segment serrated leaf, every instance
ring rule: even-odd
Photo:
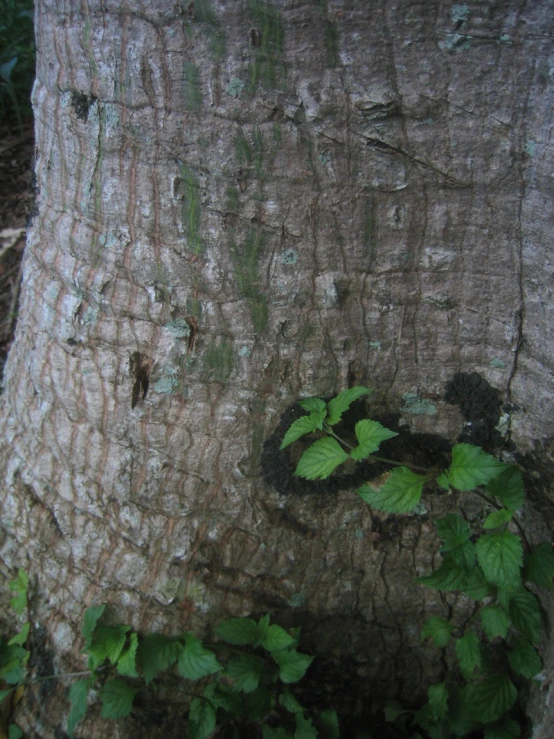
[[[437,477],[436,482],[439,486],[440,487],[445,490],[450,490],[450,481],[447,474],[446,473],[442,473]]]
[[[93,670],[107,658],[113,665],[117,662],[126,641],[126,633],[130,630],[130,626],[122,625],[109,626],[101,625],[97,625],[94,631],[91,642],[88,647],[87,651],[89,655],[89,666]]]
[[[26,622],[23,626],[20,632],[15,635],[8,641],[8,645],[16,645],[23,646],[28,638],[30,630],[30,623]]]
[[[484,529],[494,529],[510,521],[513,516],[513,512],[506,509],[501,509],[492,512],[487,516],[482,525]]]
[[[318,413],[322,411],[326,413],[327,409],[327,406],[325,401],[319,398],[312,397],[298,401],[298,404],[305,410],[310,413]]]
[[[219,624],[216,628],[216,632],[219,637],[228,643],[237,646],[242,646],[252,644],[259,638],[259,627],[255,620],[250,618],[233,618]]]
[[[253,646],[256,647],[260,646],[266,637],[270,626],[270,614],[266,614],[258,620],[258,635],[257,639],[253,642]]]
[[[508,675],[500,673],[493,673],[480,682],[468,685],[465,690],[466,703],[470,710],[473,718],[484,723],[488,723],[496,721],[512,708],[517,698],[517,690]]]
[[[280,450],[282,450],[301,437],[320,428],[320,423],[322,426],[322,417],[314,415],[309,415],[307,416],[303,416],[293,422],[287,431],[280,446]]]
[[[319,739],[339,739],[340,735],[339,721],[336,711],[332,710],[325,710],[314,720],[319,733]]]
[[[453,559],[463,570],[469,573],[474,566],[476,558],[475,549],[470,539],[472,535],[471,529],[465,520],[457,514],[448,514],[445,518],[435,520],[438,535],[444,542],[441,552],[450,552]]]
[[[535,645],[540,641],[542,626],[542,618],[539,601],[532,593],[525,589],[517,592],[512,596],[509,606],[509,612],[514,626]]]
[[[343,390],[334,398],[328,404],[328,415],[325,422],[330,426],[334,425],[340,421],[343,413],[347,410],[354,401],[366,395],[370,394],[373,390],[360,386]]]
[[[355,434],[358,442],[358,446],[350,452],[351,458],[357,461],[363,460],[370,454],[378,450],[381,442],[399,435],[398,434],[386,428],[376,421],[368,419],[364,419],[355,424]]]
[[[451,485],[461,491],[468,491],[473,490],[478,486],[486,483],[497,476],[505,469],[505,465],[486,453],[479,447],[463,443],[454,446],[452,450],[452,463],[447,473]]]
[[[325,479],[330,476],[334,469],[349,458],[349,456],[340,445],[336,439],[330,437],[326,437],[314,442],[302,455],[295,471],[295,475],[309,480],[318,479]]]
[[[191,680],[196,680],[215,673],[223,669],[222,665],[218,662],[215,654],[204,647],[200,639],[190,633],[184,634],[185,644],[182,648],[178,656],[178,670],[180,675],[185,678]]]
[[[71,707],[68,719],[67,730],[70,737],[73,738],[73,732],[75,725],[86,715],[88,693],[92,684],[92,679],[89,678],[76,681],[71,687],[69,692],[69,696]]]
[[[510,623],[510,618],[502,606],[498,605],[491,605],[481,609],[480,613],[483,629],[488,638],[491,639],[498,637],[506,638],[507,633]]]
[[[145,636],[140,640],[137,652],[137,663],[147,685],[155,678],[157,674],[169,668],[176,662],[180,655],[183,648],[182,643],[161,634],[152,633]]]
[[[262,642],[263,648],[270,652],[278,651],[292,646],[296,643],[296,639],[289,634],[281,627],[274,624],[269,627],[266,635]]]
[[[118,719],[127,716],[131,712],[133,701],[138,689],[132,687],[118,678],[107,681],[100,690],[100,696],[102,704],[101,717],[104,718]]]
[[[234,682],[235,690],[247,693],[252,692],[258,688],[264,669],[264,662],[253,655],[243,654],[231,659],[227,665],[226,673]]]
[[[245,709],[245,714],[248,718],[249,721],[263,721],[270,710],[272,705],[272,698],[270,693],[267,688],[260,686],[253,692],[245,694],[243,698]]]
[[[9,645],[4,644],[1,649],[0,668],[0,677],[10,685],[15,685],[23,681],[25,674],[25,666],[31,653],[17,644]]]
[[[510,466],[490,481],[487,485],[487,490],[490,495],[497,497],[508,510],[515,511],[522,507],[525,499],[525,494],[523,481],[521,471],[515,466]]]
[[[318,734],[310,717],[305,718],[302,713],[297,713],[295,716],[295,722],[296,726],[294,735],[294,739],[317,739]]]
[[[291,650],[284,650],[286,651],[276,652],[271,655],[279,667],[279,677],[283,683],[289,684],[297,682],[303,678],[306,671],[315,657],[311,656]]]
[[[392,471],[384,484],[378,489],[374,489],[369,485],[365,485],[357,491],[361,498],[372,507],[387,512],[404,513],[414,509],[419,502],[424,484],[428,478],[417,474],[405,467],[397,467]]]
[[[428,575],[423,576],[417,579],[418,582],[434,589],[447,591],[463,589],[467,581],[467,577],[464,571],[455,561],[449,553],[447,553],[438,569]]]
[[[86,609],[83,619],[82,634],[87,644],[89,644],[95,629],[98,621],[104,612],[106,606],[104,603],[103,605],[95,606]]]
[[[23,593],[27,593],[29,585],[29,578],[27,572],[23,568],[19,568],[18,573],[16,578],[8,583],[9,589],[15,592]]]
[[[218,682],[211,682],[204,691],[203,695],[214,707],[222,709],[240,718],[244,717],[244,709],[242,697],[231,688],[224,685]]]
[[[471,735],[472,731],[477,728],[477,724],[470,716],[464,689],[454,688],[451,692],[449,699],[448,727],[451,733],[458,737],[466,737]]]
[[[188,733],[189,739],[205,739],[212,733],[216,726],[216,713],[214,708],[209,701],[198,697],[193,699],[190,705],[188,721]]]
[[[524,559],[524,579],[531,581],[542,587],[548,588],[552,588],[552,579],[554,576],[554,551],[550,543],[544,542],[536,547],[531,553],[526,555]]]
[[[476,600],[481,600],[493,594],[493,588],[486,580],[482,570],[477,564],[471,571],[461,589],[468,596]]]
[[[443,682],[430,686],[428,690],[429,704],[431,710],[434,717],[438,720],[445,718],[448,712],[448,701],[449,693],[444,682]]]
[[[138,646],[138,635],[133,632],[130,636],[130,642],[128,646],[121,654],[117,662],[117,670],[121,675],[129,677],[139,677],[136,667],[136,657]]]
[[[542,660],[534,646],[525,637],[517,637],[514,641],[508,653],[508,659],[512,670],[526,678],[531,679],[537,675],[542,669]]]
[[[520,569],[523,561],[523,552],[521,540],[517,536],[506,530],[500,530],[480,537],[475,545],[479,563],[487,580],[500,587],[510,587],[518,584],[521,579]]]
[[[287,711],[291,713],[295,713],[302,712],[306,710],[298,701],[286,687],[285,688],[282,693],[279,697],[278,701],[281,706]]]
[[[441,648],[446,646],[450,638],[451,633],[454,627],[449,621],[439,616],[431,616],[426,622],[421,632],[421,639],[432,638],[435,646]]]
[[[26,591],[20,591],[15,596],[10,599],[10,605],[17,615],[21,616],[25,610],[27,606],[27,596]]]
[[[469,631],[460,638],[456,640],[455,649],[460,665],[462,671],[466,676],[471,676],[475,670],[480,668],[481,664],[481,659],[480,642],[476,632]]]
[[[518,739],[521,734],[521,728],[517,722],[507,716],[498,721],[484,727],[484,739]]]

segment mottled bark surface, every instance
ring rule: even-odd
[[[5,447],[3,568],[23,564],[35,578],[34,619],[44,627],[58,664],[79,666],[77,630],[85,606],[109,601],[118,617],[144,630],[206,629],[224,615],[274,612],[286,623],[304,625],[307,648],[328,656],[328,675],[346,675],[341,706],[351,713],[380,703],[383,696],[417,700],[444,668],[437,654],[419,644],[419,627],[429,613],[446,614],[456,604],[414,584],[413,577],[428,570],[437,551],[430,515],[448,511],[455,501],[429,494],[423,516],[377,517],[348,489],[289,496],[266,482],[261,452],[288,407],[300,397],[331,394],[358,382],[375,388],[367,411],[394,414],[413,432],[432,432],[452,442],[461,432],[465,416],[443,396],[457,373],[477,373],[500,393],[501,433],[538,464],[537,501],[548,503],[552,424],[552,178],[551,119],[554,54],[552,2],[334,2],[195,2],[194,9],[166,0],[38,0],[37,13],[39,55],[36,87],[38,214],[29,238],[19,329],[7,368],[2,406]],[[46,697],[36,703],[35,732],[58,737],[62,711],[44,710]],[[529,514],[530,536],[542,537],[552,515]],[[115,729],[96,723],[83,736],[115,736]],[[274,453],[264,465],[286,467],[289,458]],[[138,736],[136,726],[117,736]],[[470,607],[462,600],[459,619]]]

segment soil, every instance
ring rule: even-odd
[[[0,378],[3,374],[4,366],[13,338],[16,323],[21,279],[21,264],[25,243],[27,226],[31,216],[33,188],[33,173],[32,164],[34,149],[34,131],[32,122],[24,124],[22,131],[10,130],[4,125],[0,124]]]

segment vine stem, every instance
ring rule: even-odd
[[[528,552],[531,552],[531,547],[528,539],[523,528],[517,519],[513,516],[511,520],[516,526],[520,534],[526,548]],[[473,492],[497,510],[503,510],[504,507],[485,494],[476,489]]]
[[[405,462],[400,462],[390,459],[374,455],[375,454],[369,454],[367,458],[372,459],[396,466],[401,467],[406,467],[415,470],[431,473],[434,471],[431,469]],[[329,435],[333,437],[344,446],[351,450],[352,450],[356,447],[347,442],[332,431],[332,429],[325,425],[324,431]]]

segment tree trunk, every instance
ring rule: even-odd
[[[536,508],[526,513],[531,540],[543,540],[552,524],[553,336],[551,252],[553,15],[551,2],[491,1],[451,6],[440,2],[327,0],[175,3],[171,0],[37,0],[38,62],[34,101],[36,115],[38,214],[29,233],[18,331],[6,371],[1,417],[5,436],[2,559],[5,572],[20,564],[32,574],[35,654],[61,668],[81,668],[79,626],[85,607],[107,601],[118,620],[141,630],[206,632],[225,616],[270,613],[286,625],[303,625],[304,648],[319,655],[321,694],[346,714],[368,714],[389,696],[417,703],[444,673],[438,653],[420,644],[419,627],[430,614],[468,616],[470,606],[461,595],[441,596],[414,583],[439,555],[431,518],[453,509],[454,499],[429,492],[419,515],[389,516],[372,512],[355,494],[355,475],[324,485],[301,484],[290,475],[294,460],[278,448],[292,405],[303,396],[327,397],[352,384],[374,388],[366,412],[404,427],[403,442],[414,460],[441,454],[460,435],[487,448],[510,448],[530,476]],[[28,728],[43,738],[63,736],[66,683],[27,697]],[[143,714],[117,729],[96,718],[83,728],[82,736],[139,736]],[[551,668],[533,707],[539,738],[542,706],[551,697]],[[170,735],[173,718],[161,716],[143,736]]]

